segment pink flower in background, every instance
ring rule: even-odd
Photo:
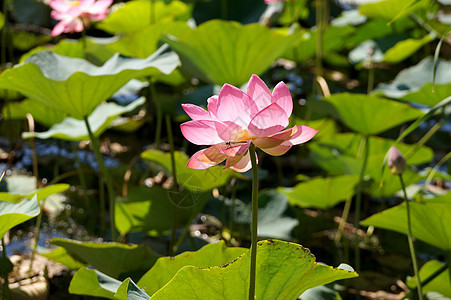
[[[109,5],[110,6],[114,0],[85,0],[75,1],[55,0],[51,0],[49,4],[52,9],[51,16],[53,19],[61,21],[52,30],[52,36],[56,36],[62,33],[75,32],[80,32],[88,25],[90,21],[100,21],[107,17]]]
[[[196,152],[190,159],[187,166],[196,169],[204,169],[218,164],[226,160],[225,168],[230,168],[239,172],[245,172],[251,168],[250,156],[248,150],[250,142],[268,154],[278,156],[284,154],[294,145],[304,143],[311,139],[318,131],[306,126],[296,126],[286,129],[289,123],[288,119],[292,112],[293,104],[289,90],[283,82],[278,83],[272,93],[263,81],[257,75],[252,75],[247,87],[246,93],[237,88],[227,84],[223,86],[218,96],[208,98],[208,111],[195,105],[189,104],[183,104],[183,109],[193,119],[181,125],[181,130],[186,139],[197,145],[211,145],[211,147]]]

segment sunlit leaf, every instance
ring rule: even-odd
[[[409,38],[398,40],[400,37],[394,40],[395,36],[388,36],[374,41],[372,40],[367,40],[349,52],[349,60],[354,64],[371,61],[376,62],[383,62],[393,64],[398,63],[408,58],[426,44],[434,40],[433,35],[426,35],[420,39]]]
[[[175,158],[177,177],[178,183],[179,183],[191,191],[207,191],[224,185],[229,181],[232,176],[238,176],[237,173],[230,169],[225,169],[220,166],[216,166],[203,170],[192,169],[187,167],[188,157],[184,153],[175,151]],[[172,168],[171,163],[170,153],[165,153],[159,150],[149,149],[142,153],[141,157],[147,160],[156,162],[162,165],[169,173]]]
[[[57,247],[49,251],[43,252],[39,252],[39,255],[43,256],[49,259],[50,260],[57,262],[67,267],[72,270],[77,270],[85,265],[75,259],[69,254],[65,248],[61,247]]]
[[[361,14],[365,15],[371,18],[380,18],[385,19],[389,21],[396,18],[397,19],[401,17],[406,16],[412,12],[421,8],[425,8],[429,4],[429,0],[384,0],[373,3],[367,3],[359,6],[359,10]]]
[[[433,73],[434,69],[434,61],[432,57],[427,57],[416,65],[405,69],[399,73],[393,81],[389,84],[379,84],[375,90],[375,94],[384,94],[389,97],[414,102],[431,106],[435,105],[439,102],[448,97],[451,93],[451,62],[439,60],[437,64],[436,77],[436,84],[434,89],[432,82],[434,77]]]
[[[399,42],[393,47],[389,49],[385,52],[384,59],[383,61],[389,63],[397,63],[409,57],[418,50],[426,44],[434,40],[436,38],[431,35],[426,35],[420,39],[416,39],[410,38]]]
[[[40,211],[36,195],[31,199],[23,199],[20,203],[16,203],[6,202],[0,200],[0,238],[3,238],[6,233],[12,228],[30,219],[39,215]]]
[[[226,247],[224,241],[221,242],[207,245],[195,252],[185,252],[174,257],[163,257],[159,258],[153,267],[136,283],[141,287],[150,295],[152,295],[168,283],[181,268],[187,266],[194,266],[200,268],[207,268],[217,266],[222,266],[234,260],[249,249],[238,247]]]
[[[116,202],[115,212],[116,214],[116,228],[123,234],[133,231],[143,231],[153,236],[162,234],[171,229],[174,224],[174,216],[171,212],[176,208],[177,214],[176,226],[184,226],[189,219],[203,208],[209,198],[209,194],[201,191],[191,191],[186,189],[179,192],[173,191],[157,186],[149,187],[142,186],[131,189],[126,197],[119,197]]]
[[[450,272],[450,268],[444,270],[441,274],[427,284],[422,286],[423,293],[436,292],[448,297],[451,297],[451,288],[450,281],[451,283]],[[421,281],[423,281],[440,269],[445,265],[444,263],[436,260],[430,260],[421,267],[419,272]],[[407,284],[411,289],[415,289],[417,285],[416,276],[413,276],[407,279]]]
[[[311,207],[324,209],[327,208],[332,207],[341,201],[343,201],[352,196],[355,192],[355,187],[359,180],[358,175],[344,175],[342,176],[323,178],[315,178],[308,181],[298,184],[292,188],[279,188],[278,191],[279,191],[287,196],[290,204],[302,207]]]
[[[66,114],[57,110],[50,109],[49,107],[37,101],[34,101],[30,99],[25,100],[20,102],[10,102],[4,107],[2,112],[6,118],[19,119],[25,119],[27,113],[31,113],[34,119],[38,122],[48,127],[61,122],[66,116]]]
[[[96,270],[88,269],[83,267],[74,274],[69,287],[69,293],[73,294],[91,296],[119,300],[148,300],[149,296],[141,289],[129,278],[126,279],[122,282],[104,274]]]
[[[136,31],[156,22],[167,21],[173,20],[177,18],[182,18],[188,13],[189,9],[187,5],[181,1],[177,1],[175,0],[168,3],[164,1],[148,1],[137,0],[124,3],[120,3],[115,11],[109,14],[107,18],[97,25],[97,27],[110,33],[128,33]]]
[[[36,194],[36,200],[39,202],[54,194],[64,192],[70,188],[70,184],[55,184],[47,186],[37,189],[35,189],[36,186],[35,181],[36,183],[35,177],[21,176],[7,176],[8,188],[8,192],[0,192],[0,201],[5,201],[15,203],[21,202],[23,198],[32,199]],[[32,183],[30,184],[25,184],[25,187],[19,189],[15,188],[14,184],[19,184],[24,183]]]
[[[185,67],[185,60],[194,65],[204,78],[212,83],[220,85],[227,83],[238,87],[247,82],[252,74],[261,74],[297,40],[295,36],[284,36],[271,31],[266,27],[256,23],[247,25],[219,20],[214,20],[203,23],[195,29],[190,30],[178,38],[168,37],[164,39],[180,56]]]
[[[315,258],[308,249],[296,244],[275,240],[258,241],[256,279],[256,299],[295,299],[307,289],[340,279],[352,278],[358,275],[354,272],[315,263]],[[186,266],[179,270],[172,280],[151,297],[156,300],[163,299],[247,299],[249,286],[249,275],[250,253],[249,251],[227,265],[203,269],[193,266]]]
[[[410,208],[412,231],[412,235],[416,238],[437,247],[448,251],[451,250],[451,204],[447,203],[430,203],[426,202],[422,203],[414,202],[410,202]],[[406,205],[404,203],[394,207],[373,215],[361,222],[361,224],[367,226],[371,225],[380,228],[391,230],[402,233],[407,234],[407,224]]]
[[[106,243],[84,242],[59,238],[55,238],[51,240],[52,244],[63,247],[73,258],[82,263],[90,265],[94,268],[106,274],[115,278],[118,278],[120,274],[135,271],[149,269],[155,262],[158,257],[159,256],[154,253],[145,245],[129,245],[117,243]]]
[[[5,21],[4,15],[0,12],[0,30],[3,28]]]
[[[356,132],[373,135],[378,134],[410,120],[420,117],[423,113],[419,110],[405,104],[379,97],[361,94],[342,93],[329,96],[326,100],[330,102],[334,105],[340,116],[340,120]]]
[[[156,51],[158,42],[164,34],[169,34],[176,37],[191,29],[185,22],[171,22],[169,23],[158,23],[147,26],[139,30],[122,35],[118,41],[108,45],[108,48],[127,56],[140,58],[144,58]]]
[[[301,29],[295,34],[302,35],[302,37],[292,48],[288,48],[284,55],[286,58],[299,62],[304,62],[314,57],[316,53],[317,37],[317,32],[315,27],[314,29],[306,30]],[[355,27],[348,25],[344,26],[328,26],[324,33],[323,39],[328,42],[323,44],[323,50],[326,59],[328,54],[337,52],[341,50],[345,47],[348,38],[350,38],[355,31]]]
[[[162,73],[169,74],[178,66],[179,60],[175,52],[163,53],[168,47],[161,47],[157,52],[145,59],[126,58],[115,55],[102,66],[98,67],[82,59],[65,57],[59,55],[52,52],[40,52],[30,57],[25,64],[19,65],[2,73],[0,77],[0,88],[6,88],[18,91],[28,97],[52,108],[66,113],[74,118],[80,119],[91,114],[97,105],[106,100],[131,79],[146,76],[151,76]]]
[[[84,121],[68,117],[60,123],[53,125],[48,131],[42,132],[24,132],[22,135],[25,139],[33,137],[44,139],[55,138],[65,140],[76,141],[89,140],[89,135]],[[88,118],[93,134],[98,137],[105,131],[106,131],[112,122],[120,115],[133,110],[139,106],[145,103],[145,98],[142,97],[125,106],[121,106],[111,102],[97,106],[90,116]]]

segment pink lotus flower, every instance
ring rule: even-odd
[[[230,168],[239,172],[245,172],[251,168],[250,156],[248,150],[250,142],[268,154],[278,156],[284,154],[294,145],[304,143],[311,139],[318,131],[306,126],[295,126],[285,130],[289,123],[288,119],[292,112],[293,104],[290,92],[286,85],[282,81],[275,87],[272,94],[264,82],[257,75],[252,75],[247,87],[246,93],[237,88],[227,84],[223,86],[218,96],[213,96],[208,99],[208,111],[195,105],[183,103],[182,107],[193,120],[181,124],[181,130],[186,139],[197,145],[213,145],[197,152],[189,160],[187,166],[196,169],[204,169],[218,164],[226,160],[225,168]]]
[[[112,4],[113,0],[85,0],[75,1],[55,0],[51,0],[49,4],[53,10],[51,13],[51,17],[56,20],[61,20],[53,29],[51,35],[56,36],[62,33],[75,32],[82,32],[84,27],[88,26],[90,21],[99,21],[105,19],[108,13],[108,7]]]

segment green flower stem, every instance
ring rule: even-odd
[[[79,152],[76,141],[73,144],[73,149],[75,162],[78,167],[77,168],[78,175],[79,181],[83,191],[83,198],[85,203],[85,207],[88,212],[92,211],[91,210],[90,207],[90,203],[88,198],[87,195],[87,190],[86,179],[82,170],[80,166]]]
[[[338,245],[340,243],[343,233],[349,214],[351,206],[352,201],[352,197],[350,197],[346,199],[346,200],[342,215],[337,232],[334,239],[336,244]]]
[[[102,176],[99,176],[98,188],[99,190],[99,202],[100,210],[101,226],[101,230],[102,234],[105,234],[106,230],[106,210],[105,199],[104,182]]]
[[[29,267],[28,274],[31,279],[32,272],[32,268],[36,251],[37,251],[38,241],[39,241],[40,229],[42,222],[42,218],[43,212],[42,208],[43,208],[45,204],[45,200],[43,200],[42,204],[39,204],[40,213],[38,214],[36,222],[33,243],[31,251],[31,254]]]
[[[423,296],[421,282],[419,274],[418,267],[413,240],[411,229],[411,219],[410,212],[409,199],[408,199],[403,178],[401,173],[399,177],[403,192],[406,205],[407,219],[407,233],[410,252],[415,275],[416,276],[417,288],[419,299],[419,300],[423,300]]]
[[[421,281],[421,285],[424,286],[425,286],[437,277],[442,273],[447,270],[449,266],[448,263],[445,263],[441,268],[436,271],[427,278],[425,280]],[[414,297],[414,295],[419,291],[415,290],[411,290],[408,294],[405,295],[403,299],[410,299]]]
[[[35,255],[37,248],[39,238],[40,228],[42,220],[42,211],[43,203],[40,207],[40,213],[37,218],[34,237],[33,241],[33,245],[31,251],[30,263],[29,268],[29,274],[31,278],[31,273]],[[36,184],[35,188],[38,189],[39,187],[38,162],[36,148],[35,138],[30,138],[30,144],[32,152],[32,156],[33,174],[36,180]],[[35,128],[33,116],[29,113],[27,113],[26,118],[28,123],[29,131],[34,133]]]
[[[357,231],[361,225],[359,225],[360,219],[361,206],[362,198],[364,177],[368,160],[369,152],[369,144],[368,135],[364,135],[361,142],[359,152],[363,150],[363,160],[361,170],[359,177],[359,182],[357,191],[356,196],[355,208],[354,219],[354,226]],[[359,245],[360,243],[358,234],[356,233],[355,237],[356,237],[354,248],[355,256],[355,269],[359,273],[361,264],[360,251]],[[360,279],[357,282],[357,289],[360,290]],[[360,293],[357,294],[357,299],[360,299]]]
[[[229,221],[228,228],[230,233],[230,237],[228,242],[228,246],[232,246],[233,233],[234,217],[234,211],[236,196],[236,183],[237,179],[236,178],[232,178],[230,182],[230,191],[231,189],[230,202]]]
[[[171,161],[171,168],[173,179],[173,190],[176,191],[178,190],[178,185],[176,172],[175,155],[174,145],[173,138],[171,122],[171,118],[170,115],[166,115],[165,118],[168,137],[169,141]],[[176,246],[177,240],[176,242],[177,219],[177,209],[176,205],[173,205],[173,222],[172,227],[171,238],[169,248],[169,254],[172,258],[175,254]]]
[[[94,135],[92,131],[87,117],[85,115],[84,119],[92,145],[93,149],[98,161],[101,174],[106,183],[110,205],[110,223],[112,240],[114,241],[116,240],[115,217],[114,208],[115,210],[115,194],[112,183],[111,179],[107,170],[106,169],[103,158],[100,152],[100,148],[99,143],[97,139]]]
[[[2,300],[8,300],[11,298],[10,295],[9,284],[8,280],[8,276],[9,275],[5,274],[3,286],[2,296]],[[8,260],[6,250],[6,244],[4,240],[4,238],[1,239],[2,249],[2,257],[4,262],[6,262]]]
[[[255,292],[256,270],[257,247],[257,243],[258,215],[258,171],[257,166],[255,149],[255,145],[251,143],[249,148],[249,152],[252,166],[252,214],[251,237],[251,254],[250,275],[249,296],[249,300],[255,300]]]

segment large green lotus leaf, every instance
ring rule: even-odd
[[[438,276],[427,284],[422,286],[423,293],[436,292],[448,297],[451,297],[451,285],[450,270],[449,268],[444,271]],[[430,260],[424,264],[421,268],[419,272],[421,281],[423,281],[430,276],[443,267],[445,263],[435,260]],[[417,285],[416,276],[414,276],[407,279],[407,284],[411,289],[415,289]]]
[[[24,132],[21,136],[25,139],[33,137],[42,139],[55,138],[64,140],[75,141],[89,140],[89,135],[84,121],[68,117],[60,123],[53,125],[48,131],[42,132]],[[103,132],[107,130],[111,123],[120,115],[133,110],[139,106],[145,103],[145,98],[141,97],[126,106],[121,106],[111,102],[97,106],[88,119],[92,131],[95,136],[100,136]]]
[[[413,236],[425,242],[447,251],[451,250],[451,204],[447,203],[425,203],[410,202],[410,208],[412,231]],[[406,206],[404,202],[402,204],[373,215],[361,222],[362,225],[369,226],[371,225],[376,227],[395,231],[406,234],[407,232],[407,225]]]
[[[355,194],[355,187],[359,180],[359,177],[355,175],[344,175],[342,176],[323,178],[315,178],[306,182],[300,183],[292,188],[278,188],[279,191],[287,196],[290,204],[302,207],[311,207],[323,209],[332,207],[338,203],[345,200]]]
[[[304,31],[302,28],[297,34],[302,36],[294,46],[293,48],[287,48],[287,50],[284,54],[284,57],[299,62],[304,62],[314,57],[316,53],[317,35],[316,28]],[[330,53],[335,53],[343,49],[347,43],[347,39],[351,37],[356,30],[353,26],[348,25],[344,26],[329,26],[324,33],[323,39],[328,42],[323,44],[324,49],[323,50],[325,57]]]
[[[189,168],[186,166],[188,162],[188,157],[184,153],[176,151],[175,156],[177,179],[179,183],[188,189],[194,192],[199,191],[208,191],[214,188],[225,185],[233,176],[237,176],[237,173],[230,169],[225,169],[220,166],[215,166],[204,170],[200,170]],[[151,149],[144,151],[141,155],[141,157],[147,160],[156,162],[163,166],[166,170],[170,171],[172,169],[170,153],[166,153],[158,150]]]
[[[337,280],[356,277],[357,273],[316,263],[314,257],[309,250],[297,244],[275,240],[258,241],[257,250],[256,283],[256,299],[272,299],[295,299],[306,290],[313,287]],[[204,269],[193,266],[186,266],[179,270],[172,280],[153,295],[151,299],[197,299],[248,299],[249,279],[250,251],[248,251],[229,264]]]
[[[106,274],[115,278],[118,278],[120,274],[140,270],[147,270],[154,264],[158,257],[159,256],[154,253],[145,245],[128,245],[117,243],[106,243],[84,242],[59,238],[55,238],[51,240],[52,244],[63,247],[73,258],[82,263],[90,265],[94,268]]]
[[[95,107],[110,97],[121,87],[134,78],[146,76],[151,76],[162,73],[167,74],[171,73],[179,64],[178,56],[172,52],[163,52],[168,48],[164,45],[157,52],[145,59],[130,58],[120,57],[117,53],[102,66],[98,67],[82,59],[61,56],[52,52],[40,52],[30,57],[26,62],[2,73],[0,77],[0,88],[6,88],[18,91],[28,97],[52,108],[66,113],[74,118],[80,119],[91,114]]]
[[[436,72],[435,85],[433,89],[434,59],[431,57],[427,57],[413,67],[407,68],[400,72],[390,84],[379,84],[373,93],[379,94],[383,94],[389,97],[418,103],[433,106],[449,96],[451,93],[451,62],[442,60],[438,60]]]
[[[158,23],[147,26],[139,30],[122,35],[118,41],[108,45],[108,48],[127,56],[133,57],[144,58],[156,51],[158,42],[164,34],[169,34],[173,36],[178,37],[190,29],[190,28],[186,22],[176,21],[178,22]]]
[[[34,189],[35,186],[30,186],[31,189],[25,190],[21,193],[9,192],[0,192],[0,201],[5,201],[15,203],[20,203],[24,197],[29,199],[33,198],[36,194],[38,203],[51,195],[62,192],[69,189],[70,185],[68,184],[54,184],[52,185],[37,189]]]
[[[39,215],[40,211],[36,195],[31,199],[24,199],[19,203],[15,203],[0,201],[0,239],[12,228],[30,219]]]
[[[116,214],[116,228],[123,234],[133,231],[143,231],[153,236],[162,234],[173,227],[173,211],[175,206],[177,210],[177,226],[183,226],[190,220],[191,216],[201,211],[209,198],[209,193],[198,191],[191,191],[186,189],[180,192],[171,191],[158,186],[149,187],[141,186],[131,189],[126,197],[119,197],[116,202],[115,212]]]
[[[226,247],[224,241],[220,241],[219,243],[209,244],[197,251],[193,252],[185,252],[173,257],[163,257],[159,258],[153,267],[139,280],[137,284],[146,291],[147,294],[152,295],[168,283],[181,268],[187,266],[194,266],[200,268],[207,268],[217,266],[222,266],[234,260],[249,249],[238,247]]]
[[[389,20],[402,17],[402,16],[406,16],[416,10],[427,7],[429,4],[429,0],[384,0],[373,3],[369,3],[359,6],[359,10],[361,14],[365,15],[371,18],[377,18]]]
[[[185,19],[185,17],[189,11],[189,7],[181,1],[172,1],[166,4],[166,1],[148,1],[137,0],[119,4],[117,9],[113,12],[105,19],[97,25],[97,27],[110,33],[128,33],[136,31],[145,27],[151,24],[151,21],[155,22],[170,21],[179,18]]]
[[[50,108],[37,101],[34,101],[30,99],[25,100],[20,102],[10,102],[4,107],[2,112],[5,118],[20,119],[26,118],[27,113],[30,113],[37,122],[45,126],[49,127],[62,121],[63,121],[67,114]]]
[[[88,269],[83,267],[74,274],[69,287],[69,293],[74,294],[105,298],[119,300],[148,300],[150,297],[129,278],[128,278],[121,282],[96,270]]]
[[[297,37],[278,34],[259,24],[242,25],[238,23],[219,20],[212,20],[202,24],[197,28],[188,31],[179,38],[170,37],[162,38],[181,56],[182,62],[185,58],[202,73],[206,80],[219,85],[226,83],[237,86],[241,86],[248,81],[252,74],[261,74],[279,57],[296,42]]]
[[[418,118],[423,114],[421,111],[403,103],[399,103],[394,101],[379,97],[362,94],[341,93],[339,94],[333,94],[325,99],[334,105],[339,114],[340,120],[353,130],[363,134],[374,135],[385,131],[403,123]]]

